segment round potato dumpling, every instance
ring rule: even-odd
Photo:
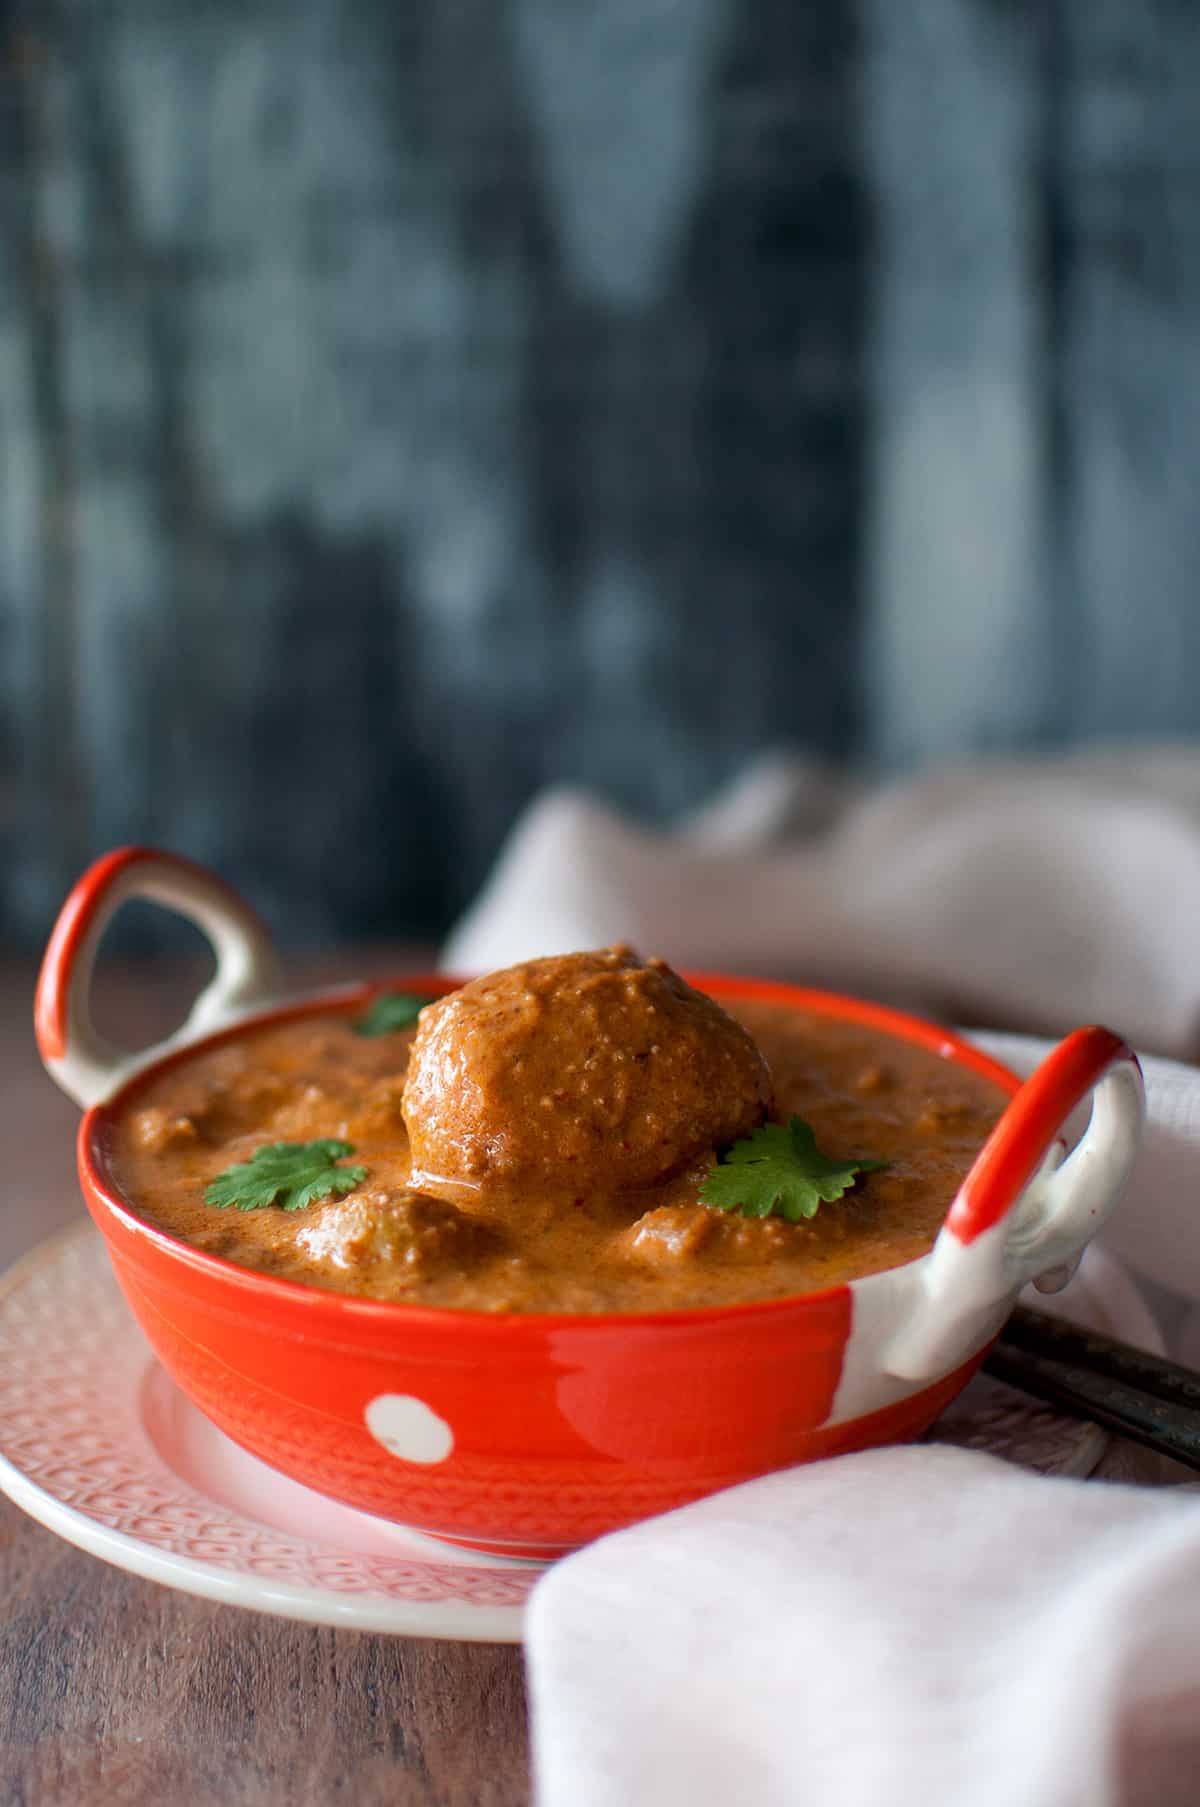
[[[421,1011],[401,1103],[411,1145],[413,1185],[423,1188],[518,1183],[581,1194],[597,1188],[607,1193],[649,1187],[702,1154],[736,1140],[764,1120],[771,1098],[770,1072],[749,1033],[708,997],[690,987],[662,960],[643,961],[627,947],[529,961],[473,981]]]

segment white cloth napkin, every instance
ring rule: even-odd
[[[527,1639],[539,1807],[943,1807],[1182,1807],[1200,1800],[1200,1497],[1183,1488],[1153,1490],[1043,1479],[966,1451],[925,1446],[859,1454],[766,1478],[603,1540],[555,1567],[533,1592]],[[682,965],[765,972],[905,1000],[944,1017],[991,1018],[1060,1033],[1084,1020],[1105,1020],[1136,1042],[1179,1054],[1200,1051],[1200,753],[1175,749],[956,771],[869,792],[794,759],[770,760],[670,836],[632,825],[584,795],[550,793],[520,823],[481,898],[444,950],[447,968],[470,971],[621,938]],[[1103,1241],[1137,1275],[1173,1354],[1200,1363],[1200,1075],[1168,1059],[1146,1060],[1150,1126],[1131,1188]],[[1015,1035],[979,1035],[983,1044],[1020,1071],[1030,1071],[1050,1044]]]
[[[770,1476],[602,1540],[554,1568],[533,1592],[527,1637],[536,1774],[542,1807],[963,1807],[1195,1807],[1200,1791],[1200,1495],[1040,1478],[975,1452],[930,1446],[865,1452]]]
[[[755,972],[914,1001],[944,1020],[963,1019],[1053,1033],[1081,1020],[1108,1020],[1136,1043],[1170,1055],[1200,1056],[1200,751],[1167,750],[1082,757],[1050,765],[988,765],[923,776],[869,792],[793,758],[767,760],[672,835],[634,826],[584,794],[550,791],[520,821],[477,904],[450,939],[443,957],[450,968],[478,972],[526,957],[625,939],[686,966]]]

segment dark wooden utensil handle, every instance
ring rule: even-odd
[[[1025,1307],[1017,1307],[983,1366],[986,1372],[1005,1383],[1099,1423],[1200,1471],[1200,1374],[1174,1362]]]

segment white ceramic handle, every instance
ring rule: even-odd
[[[1144,1090],[1140,1067],[1131,1049],[1108,1029],[1080,1029],[1058,1046],[1017,1093],[963,1184],[929,1257],[919,1266],[920,1280],[882,1360],[889,1373],[908,1382],[929,1380],[952,1371],[979,1351],[1000,1329],[1021,1287],[1031,1279],[1054,1291],[1069,1278],[1082,1253],[1119,1197],[1138,1150],[1144,1117]],[[1076,1106],[1092,1095],[1091,1118],[1077,1146],[1064,1158],[1063,1128]]]
[[[107,1098],[127,1077],[171,1049],[226,1025],[269,1002],[281,988],[277,957],[257,916],[233,890],[204,868],[173,853],[147,848],[122,848],[97,861],[78,882],[62,908],[46,950],[37,989],[35,1021],[39,1048],[48,1070],[65,1092],[86,1108]],[[155,901],[184,915],[208,937],[216,958],[216,975],[196,1001],[184,1025],[167,1040],[132,1055],[113,1047],[95,1030],[90,1011],[91,978],[96,955],[106,927],[122,904],[134,897]]]

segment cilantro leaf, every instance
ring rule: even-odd
[[[286,1211],[297,1211],[320,1199],[347,1194],[367,1179],[367,1167],[360,1166],[339,1167],[334,1163],[355,1152],[349,1143],[334,1139],[321,1139],[303,1143],[281,1142],[259,1148],[249,1161],[234,1165],[216,1177],[204,1190],[205,1203],[220,1208],[234,1207],[245,1212],[278,1204]]]
[[[423,1007],[432,999],[400,992],[385,992],[376,997],[366,1015],[351,1025],[357,1034],[372,1037],[384,1035],[412,1026]]]
[[[787,1126],[767,1123],[733,1145],[719,1164],[714,1165],[699,1189],[701,1202],[724,1211],[739,1210],[745,1218],[766,1217],[774,1213],[792,1222],[815,1217],[820,1203],[838,1201],[854,1183],[859,1174],[884,1169],[889,1163],[878,1160],[829,1158],[817,1149],[813,1129],[798,1116],[792,1115]]]

